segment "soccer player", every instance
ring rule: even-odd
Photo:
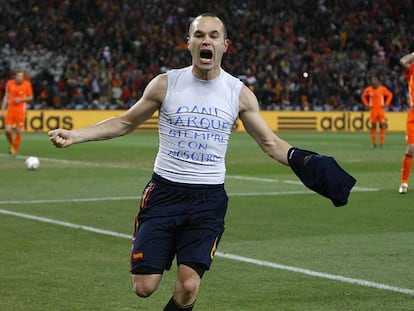
[[[400,63],[403,69],[403,73],[405,78],[407,82],[408,90],[408,95],[409,111],[407,115],[406,128],[406,143],[407,147],[402,161],[401,170],[401,184],[399,188],[399,193],[403,194],[407,193],[408,189],[408,183],[410,175],[412,168],[413,157],[414,151],[414,52],[404,56],[400,59]]]
[[[7,108],[5,119],[5,132],[9,145],[9,153],[12,155],[16,155],[19,149],[22,137],[22,132],[24,127],[26,114],[26,106],[33,98],[33,92],[31,82],[25,79],[24,78],[24,70],[18,69],[15,73],[15,78],[6,82],[5,93],[2,103],[2,113],[3,117]]]
[[[317,192],[328,197],[339,192],[344,192],[334,204],[338,206],[346,204],[347,198],[355,180],[341,169],[335,170],[335,165],[326,158],[294,147],[274,134],[260,115],[258,100],[251,90],[238,79],[225,72],[221,67],[222,58],[228,47],[229,41],[224,23],[215,15],[206,13],[195,18],[190,24],[187,41],[187,46],[192,58],[192,66],[171,70],[155,77],[147,86],[141,98],[127,111],[121,115],[84,128],[72,130],[56,129],[49,132],[50,141],[57,147],[65,147],[78,143],[108,139],[127,134],[152,116],[155,111],[159,110],[159,150],[155,161],[153,176],[144,189],[141,197],[140,208],[136,218],[130,258],[133,290],[140,297],[149,297],[159,286],[164,271],[169,270],[175,256],[178,269],[174,291],[164,310],[192,310],[195,303],[203,274],[209,269],[224,230],[224,220],[227,208],[228,198],[224,189],[225,169],[225,155],[234,122],[239,116],[246,130],[256,141],[263,151],[275,160],[285,165],[289,164],[301,179],[308,175],[312,183],[323,185]],[[326,191],[330,186],[336,184],[333,189]],[[323,180],[317,181],[320,176]]]
[[[377,145],[377,134],[376,132],[377,124],[379,124],[380,132],[380,146],[382,147],[384,143],[385,139],[386,127],[385,106],[390,106],[393,96],[392,92],[385,86],[380,84],[378,77],[374,76],[371,80],[372,84],[366,87],[361,94],[361,98],[364,105],[370,108],[371,137],[371,139],[374,149]]]

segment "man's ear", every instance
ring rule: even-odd
[[[231,44],[231,41],[229,39],[225,39],[224,42],[224,53],[226,53],[230,44]]]

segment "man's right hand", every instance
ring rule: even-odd
[[[48,132],[49,138],[52,143],[57,147],[60,148],[64,148],[69,146],[73,144],[73,139],[71,135],[71,131],[66,130],[62,129],[56,129]]]

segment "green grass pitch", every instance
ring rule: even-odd
[[[414,310],[414,188],[405,195],[398,194],[401,161],[405,148],[404,133],[388,133],[384,149],[371,149],[369,133],[281,133],[280,136],[296,146],[331,155],[358,180],[347,207],[335,208],[329,200],[305,189],[290,169],[267,158],[249,136],[243,133],[233,133],[228,150],[226,187],[230,200],[226,223],[226,230],[211,269],[203,278],[195,310],[221,311],[240,310]],[[130,289],[129,260],[130,238],[141,192],[150,177],[158,143],[157,133],[138,132],[118,139],[77,145],[66,149],[56,149],[49,142],[46,134],[24,134],[20,154],[16,159],[8,156],[6,138],[0,141],[0,310],[161,310],[170,297],[173,289],[176,269],[166,272],[158,291],[146,299],[137,298]],[[27,171],[24,164],[25,156],[38,156],[41,162],[39,170]]]

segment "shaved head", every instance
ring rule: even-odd
[[[192,36],[191,35],[196,27],[195,26],[199,21],[202,18],[207,17],[214,18],[218,20],[222,26],[223,30],[223,36],[226,41],[227,37],[227,31],[226,27],[221,19],[216,15],[212,13],[205,13],[198,15],[191,23],[189,27],[188,36]]]

